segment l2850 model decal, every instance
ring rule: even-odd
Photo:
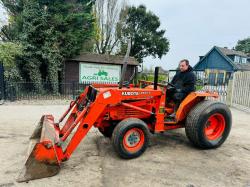
[[[141,95],[150,94],[150,92],[122,92],[122,96],[132,96]]]

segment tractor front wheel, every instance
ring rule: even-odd
[[[142,120],[134,118],[129,118],[120,122],[115,128],[112,137],[112,143],[115,150],[118,154],[119,156],[123,158],[128,159],[134,158],[140,156],[146,149],[148,145],[149,141],[149,131],[147,125]]]
[[[230,109],[224,104],[219,102],[213,101],[205,100],[195,106],[190,112],[187,117],[186,124],[185,128],[186,134],[189,139],[195,146],[206,149],[216,148],[223,144],[227,138],[230,132],[231,128],[232,119]]]

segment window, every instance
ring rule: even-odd
[[[247,62],[247,58],[243,57],[241,59],[241,63],[246,63]]]
[[[234,62],[239,63],[240,63],[240,57],[239,56],[235,56],[234,61]]]
[[[218,73],[217,78],[217,84],[219,85],[223,85],[224,81],[224,73]]]
[[[215,85],[216,77],[216,73],[209,73],[208,82],[208,84],[214,86]]]

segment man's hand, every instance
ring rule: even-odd
[[[183,91],[180,89],[176,89],[177,94],[178,93],[181,93]]]

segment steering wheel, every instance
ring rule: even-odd
[[[175,88],[177,87],[173,84],[169,82],[167,82],[167,86],[171,86],[171,87]]]
[[[128,81],[124,81],[122,85],[123,86],[129,88],[129,86],[130,82]],[[117,83],[120,84],[120,82]]]

